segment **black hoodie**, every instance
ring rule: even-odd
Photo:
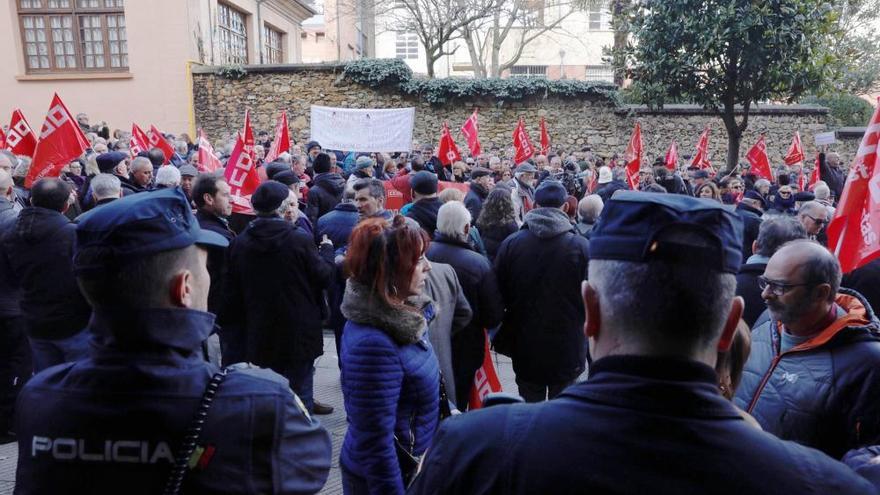
[[[317,224],[317,219],[332,210],[341,201],[346,182],[340,174],[334,173],[324,173],[316,176],[309,188],[307,207],[306,213],[313,226]]]
[[[80,292],[73,273],[73,258],[75,235],[75,226],[60,212],[38,207],[29,207],[22,210],[13,229],[3,241],[2,251],[3,261],[13,280],[23,290],[20,305],[28,337],[55,340],[69,337],[86,328],[92,310]]]

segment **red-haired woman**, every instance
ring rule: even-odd
[[[394,217],[390,228],[384,219],[369,219],[359,223],[351,234],[346,261],[348,279],[341,310],[347,321],[341,343],[342,386],[349,425],[340,456],[344,494],[404,494],[404,478],[409,477],[412,464],[406,461],[421,455],[429,444],[437,427],[439,412],[439,365],[426,335],[427,323],[433,316],[432,301],[422,293],[430,266],[425,255],[430,240],[421,228],[407,224],[403,217]]]

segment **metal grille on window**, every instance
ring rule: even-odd
[[[541,65],[520,65],[511,67],[510,72],[510,77],[515,78],[539,78],[546,77],[547,66]]]
[[[220,51],[220,58],[223,63],[247,64],[247,38],[244,14],[235,10],[228,6],[223,4],[218,4],[218,23]]]
[[[612,66],[602,65],[588,65],[586,68],[585,81],[604,82],[613,82],[614,78],[614,72]]]
[[[419,55],[419,45],[418,36],[413,33],[398,32],[396,35],[396,58],[401,59],[418,59]]]

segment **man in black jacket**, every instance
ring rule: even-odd
[[[311,411],[318,413],[333,412],[313,409],[313,385],[314,360],[323,353],[322,321],[326,317],[322,291],[332,282],[334,251],[332,242],[325,238],[316,250],[313,237],[283,219],[295,197],[288,187],[276,181],[266,181],[258,187],[251,199],[257,218],[230,244],[228,277],[225,282],[226,303],[222,314],[223,340],[231,333],[236,336],[230,342],[244,342],[235,354],[225,353],[224,360],[238,361],[243,360],[272,369],[288,378],[293,389]]]
[[[839,201],[846,181],[846,174],[839,168],[840,156],[836,153],[826,153],[819,153],[820,180],[824,181],[829,187],[833,193],[835,202]]]
[[[412,190],[414,202],[405,216],[415,219],[424,230],[432,237],[436,231],[437,217],[438,212],[442,204],[437,194],[438,188],[438,178],[434,173],[427,171],[420,171],[410,176],[410,183]]]
[[[736,207],[736,212],[743,221],[744,230],[742,252],[742,260],[747,260],[753,253],[752,244],[757,238],[762,220],[763,212],[763,199],[757,191],[752,190],[746,191],[741,201]]]
[[[806,233],[802,225],[795,218],[784,216],[776,216],[763,221],[760,226],[758,236],[753,245],[754,254],[748,258],[740,268],[736,276],[737,280],[736,295],[743,297],[745,306],[742,318],[751,329],[761,314],[767,309],[758,284],[758,277],[762,276],[770,258],[781,247],[789,241],[806,238]]]
[[[197,208],[196,217],[202,229],[212,231],[222,236],[230,243],[235,237],[235,233],[229,228],[227,217],[232,213],[230,188],[222,174],[203,174],[195,183],[193,187],[193,200]],[[226,260],[228,248],[213,247],[208,250],[207,268],[211,278],[211,283],[208,300],[208,310],[216,315],[221,311],[224,291],[223,284],[226,273]]]
[[[331,171],[331,163],[329,155],[320,152],[315,158],[313,164],[315,175],[314,179],[309,187],[307,203],[307,216],[313,226],[317,224],[317,219],[330,211],[341,201],[345,186],[345,181],[340,174]]]
[[[497,279],[487,258],[475,251],[469,243],[469,233],[471,225],[470,214],[464,205],[457,201],[450,201],[441,207],[438,214],[437,231],[426,255],[431,262],[450,264],[455,271],[465,296],[472,310],[472,318],[469,324],[460,331],[452,335],[451,346],[456,395],[455,401],[460,410],[466,410],[475,373],[484,361],[485,340],[484,331],[493,328],[500,323],[504,313],[503,303],[498,288]]]
[[[469,190],[464,199],[464,203],[470,213],[472,224],[475,224],[482,210],[483,204],[494,186],[494,181],[491,170],[477,167],[471,173],[471,178]]]
[[[90,335],[84,330],[91,314],[91,309],[80,292],[73,273],[72,261],[75,226],[64,215],[72,202],[71,187],[65,182],[56,178],[45,178],[36,182],[31,191],[31,206],[22,210],[12,231],[4,239],[0,255],[7,268],[4,269],[22,290],[21,307],[25,329],[32,348],[34,370],[39,371],[56,364],[79,360],[87,355]]]
[[[525,215],[523,228],[503,241],[495,260],[495,269],[506,312],[501,328],[495,338],[496,349],[511,356],[519,392],[529,403],[553,398],[576,379],[585,369],[587,346],[583,332],[584,309],[577,290],[586,277],[589,255],[589,241],[575,232],[567,214],[567,192],[559,182],[547,180],[535,192],[536,208]]]

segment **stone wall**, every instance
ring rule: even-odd
[[[713,128],[710,143],[713,163],[721,164],[725,161],[727,140],[721,120],[694,106],[672,105],[660,111],[651,111],[643,107],[616,107],[612,102],[601,97],[562,99],[553,97],[514,101],[477,100],[453,102],[434,107],[416,96],[404,95],[381,88],[375,89],[341,79],[342,64],[320,64],[316,65],[246,66],[247,75],[236,81],[215,76],[213,67],[194,67],[193,88],[197,125],[205,129],[212,141],[219,143],[230,138],[241,125],[245,109],[250,109],[254,130],[265,130],[271,133],[279,110],[287,108],[292,138],[303,143],[308,140],[310,105],[368,108],[416,107],[414,140],[420,143],[436,143],[443,120],[448,121],[461,148],[465,147],[464,139],[454,131],[470,114],[475,106],[480,108],[480,135],[484,148],[493,145],[510,146],[512,132],[518,117],[523,116],[533,140],[537,145],[540,116],[545,117],[554,144],[574,150],[588,144],[599,155],[623,154],[635,122],[641,121],[646,160],[664,154],[672,139],[678,142],[680,155],[692,155],[700,133],[707,124]],[[743,156],[761,133],[765,132],[771,163],[780,163],[788,148],[794,131],[799,129],[808,158],[814,153],[813,134],[827,131],[827,109],[813,106],[781,106],[765,105],[753,111],[740,149]],[[859,140],[850,138],[835,146],[842,152],[844,161],[851,160]]]

